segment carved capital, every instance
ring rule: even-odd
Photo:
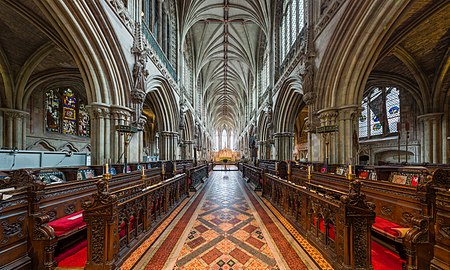
[[[25,119],[29,117],[29,113],[24,111],[11,109],[4,108],[0,108],[0,111],[3,111],[5,119]]]
[[[100,119],[109,118],[110,111],[108,107],[106,105],[100,104],[92,104],[88,106],[87,107],[87,108],[90,113],[92,119]]]

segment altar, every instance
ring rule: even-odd
[[[223,149],[216,152],[213,152],[213,156],[214,162],[222,162],[225,160],[227,160],[229,162],[233,162],[238,160],[239,154],[238,152],[233,151],[230,149]]]

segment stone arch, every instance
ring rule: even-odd
[[[150,100],[154,107],[153,108],[157,117],[158,125],[160,131],[169,131],[174,132],[178,130],[179,117],[179,112],[178,103],[173,90],[167,80],[163,77],[159,75],[150,77],[151,78],[147,79],[146,94],[147,94],[146,98]]]
[[[283,82],[280,89],[275,103],[274,110],[274,133],[285,132],[293,132],[296,118],[301,109],[304,105],[302,98],[303,96],[303,91],[300,84],[300,79],[295,77],[290,77]]]
[[[317,99],[318,108],[337,108],[349,105],[359,104],[361,100],[367,80],[381,50],[386,43],[393,31],[386,31],[395,21],[401,13],[407,7],[407,2],[388,2],[366,1],[356,1],[348,4],[346,11],[341,18],[327,48],[323,53],[319,68],[315,77],[316,81],[315,83],[320,99]],[[369,31],[372,35],[366,35]],[[378,26],[385,25],[385,28]]]
[[[37,1],[36,3],[52,25],[52,26],[59,36],[64,48],[72,55],[79,69],[84,82],[87,95],[88,102],[122,106],[127,106],[129,102],[129,95],[131,88],[131,72],[129,68],[117,37],[114,33],[113,28],[106,12],[99,2],[93,1],[84,1],[80,2],[68,1]],[[85,18],[80,21],[79,17]]]

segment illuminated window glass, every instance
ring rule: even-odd
[[[63,125],[62,132],[65,134],[77,135],[76,124],[76,109],[77,101],[75,96],[72,90],[67,88],[64,92],[63,97]]]
[[[46,130],[52,132],[60,132],[60,99],[57,90],[50,90],[46,92],[45,97],[46,116],[45,118],[46,126]]]
[[[375,88],[370,96],[370,101],[369,106],[370,110],[371,132],[370,134],[373,136],[377,135],[381,135],[383,132],[382,116],[383,110],[383,98],[382,91],[378,88]]]
[[[90,118],[84,102],[80,100],[79,104],[78,123],[78,134],[79,136],[88,137],[90,136]]]
[[[362,106],[362,111],[359,118],[359,137],[367,137],[368,135],[368,127],[367,129],[368,121],[368,100],[366,97],[363,101]]]
[[[295,43],[299,34],[304,26],[304,11],[303,0],[293,0],[289,2],[288,6],[285,6],[283,12],[283,16],[280,21],[280,29],[279,27],[280,35],[280,49],[281,63],[283,63],[285,59],[291,48]]]
[[[387,135],[397,132],[397,123],[400,122],[400,94],[398,89],[394,87],[381,87],[379,88],[375,88],[362,100],[362,111],[359,118],[359,137],[364,138],[374,136]]]
[[[292,33],[294,38],[291,40],[293,40],[292,43],[294,43],[296,39],[298,31],[298,22],[299,18],[298,13],[298,0],[294,0],[292,4]]]
[[[396,88],[391,87],[387,89],[386,94],[386,111],[388,126],[388,132],[392,133],[393,132],[397,132],[397,124],[400,120],[400,109],[399,90]]]
[[[45,127],[47,131],[71,135],[76,135],[86,137],[90,137],[90,120],[86,105],[82,99],[78,97],[76,93],[71,88],[66,88],[64,89],[56,89],[48,90],[45,94],[45,106],[46,110],[45,121]]]

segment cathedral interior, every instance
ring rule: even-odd
[[[450,1],[441,0],[93,0],[0,0],[0,269],[422,269],[450,269]]]

